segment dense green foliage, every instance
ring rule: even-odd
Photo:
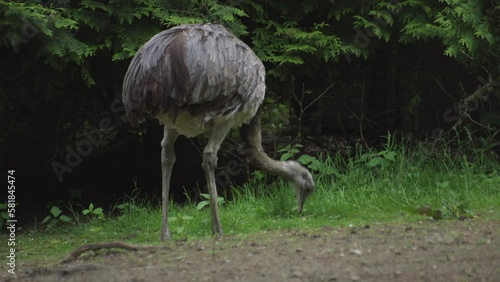
[[[295,137],[344,134],[359,135],[368,148],[379,135],[398,130],[420,136],[425,134],[435,137],[443,137],[451,128],[456,145],[466,138],[476,147],[487,148],[489,157],[498,160],[498,132],[500,117],[500,2],[484,0],[389,0],[377,1],[315,0],[311,1],[257,0],[220,1],[212,0],[140,0],[78,1],[50,0],[5,1],[0,0],[0,45],[2,65],[0,69],[0,141],[2,166],[23,168],[29,178],[42,183],[60,183],[63,178],[54,174],[55,169],[68,174],[82,161],[74,158],[75,166],[69,165],[67,154],[90,135],[99,137],[90,150],[80,156],[86,160],[98,159],[110,151],[119,151],[125,144],[139,135],[123,124],[123,109],[119,104],[123,76],[131,58],[142,44],[159,31],[184,23],[218,22],[224,24],[251,46],[266,65],[269,108],[281,107],[290,108],[290,116],[271,116],[268,123],[277,128],[283,119]],[[338,148],[316,143],[330,151]]]

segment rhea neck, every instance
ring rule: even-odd
[[[284,178],[292,182],[295,175],[294,171],[288,168],[288,162],[284,161],[278,161],[271,158],[265,153],[262,147],[261,138],[260,115],[257,113],[248,124],[243,124],[240,129],[240,133],[245,143],[244,152],[250,162],[257,168],[270,173]]]

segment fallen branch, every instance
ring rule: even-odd
[[[84,245],[75,250],[58,264],[65,264],[70,263],[76,261],[79,256],[84,253],[88,251],[93,251],[105,249],[121,249],[134,251],[141,250],[145,250],[151,248],[149,247],[136,246],[120,242],[111,242],[107,243],[103,243],[91,244]]]

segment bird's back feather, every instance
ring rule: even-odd
[[[174,121],[179,111],[186,111],[195,116],[203,115],[204,122],[214,117],[226,117],[230,118],[238,113],[248,111],[249,116],[253,116],[264,98],[265,86],[265,71],[262,63],[248,46],[219,24],[206,24],[204,25],[183,25],[162,32],[156,35],[141,47],[131,62],[125,77],[123,85],[123,99],[127,112],[127,116],[132,123],[142,122],[147,115],[154,116],[169,114]]]

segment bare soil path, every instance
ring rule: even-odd
[[[91,252],[81,255],[77,261],[64,265],[57,264],[41,266],[20,263],[17,276],[0,273],[0,280],[15,281],[201,281],[500,281],[500,221],[476,219],[463,221],[425,221],[418,223],[381,224],[353,227],[327,227],[317,230],[287,230],[228,236],[200,241],[172,242],[156,247],[136,251],[110,250]]]

